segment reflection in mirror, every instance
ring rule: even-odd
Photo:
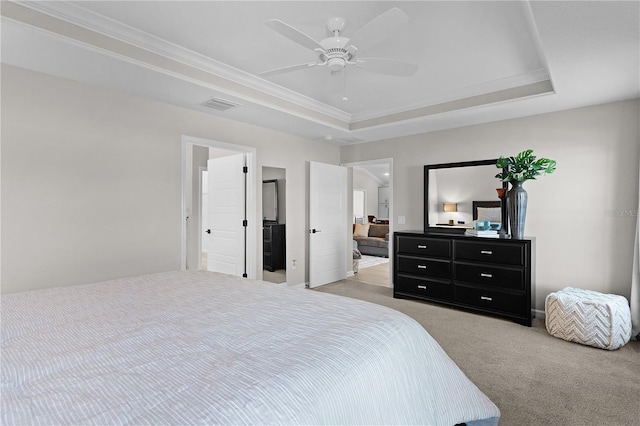
[[[484,160],[469,162],[440,164],[425,166],[425,231],[428,227],[439,226],[451,226],[449,221],[453,218],[453,226],[472,227],[474,218],[473,213],[473,201],[488,201],[495,202],[499,206],[499,200],[496,189],[505,185],[495,178],[497,171],[495,164],[497,160]],[[445,203],[453,203],[457,204],[455,212],[445,211],[444,207]]]
[[[278,182],[276,178],[271,180],[263,180],[262,197],[263,206],[262,210],[263,214],[263,221],[266,223],[278,223]]]

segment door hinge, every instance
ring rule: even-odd
[[[243,227],[247,227],[248,226],[248,222],[247,220],[243,220]]]
[[[248,173],[248,166],[243,166],[243,173],[246,173],[244,174]]]

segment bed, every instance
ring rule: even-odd
[[[348,424],[497,425],[500,411],[459,369],[420,324],[402,313],[374,304],[310,290],[291,288],[217,273],[184,271],[154,274],[87,285],[56,288],[4,295],[2,301],[1,424],[6,425],[104,425],[127,424],[143,425],[230,424]]]
[[[486,220],[497,223],[501,222],[501,201],[476,201],[472,201],[472,206],[473,220],[479,220],[483,221]]]

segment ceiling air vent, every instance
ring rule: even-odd
[[[201,104],[202,105],[209,108],[221,111],[224,111],[240,106],[241,104],[222,99],[215,97]]]

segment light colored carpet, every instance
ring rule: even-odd
[[[385,287],[390,287],[389,262],[382,263],[363,269],[359,269],[359,272],[347,278],[349,280],[359,281],[364,283],[377,285]]]
[[[552,425],[586,426],[640,425],[640,341],[633,341],[615,351],[607,351],[560,340],[548,334],[542,319],[535,319],[533,327],[525,327],[507,320],[414,300],[392,299],[392,289],[351,280],[344,280],[322,286],[315,290],[364,300],[393,308],[415,318],[435,338],[448,354],[465,373],[502,411],[500,426]]]
[[[280,269],[273,272],[271,272],[267,270],[263,270],[263,280],[268,282],[277,283],[282,283],[286,282],[286,270],[282,269]]]

